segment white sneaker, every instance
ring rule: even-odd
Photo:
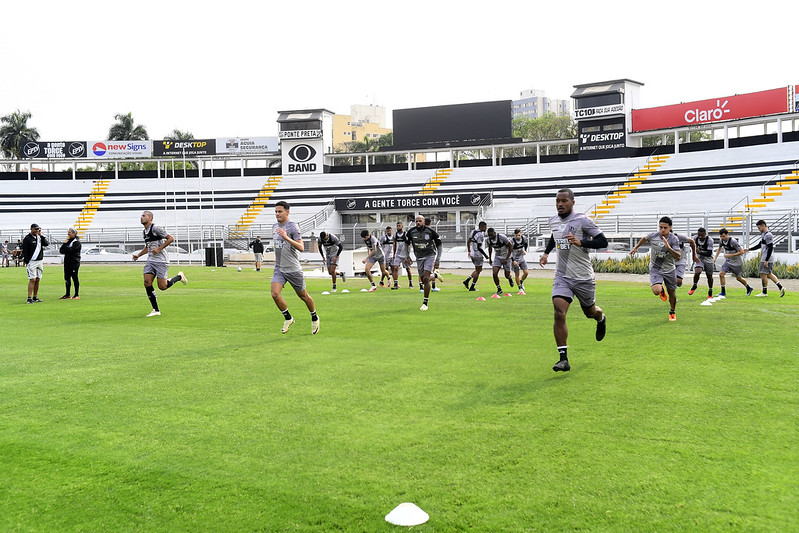
[[[336,293],[337,292],[337,288],[332,288],[330,292],[332,293]]]
[[[425,304],[423,304],[420,308],[421,311],[426,311],[428,310],[428,306]]]
[[[185,285],[189,282],[188,281],[185,275],[181,270],[178,274],[179,275],[181,279],[180,281]]]
[[[320,321],[317,316],[317,320],[313,321],[312,319],[311,324],[312,328],[311,328],[313,336],[314,335],[315,335],[319,332],[320,326]]]
[[[293,317],[291,319],[285,320],[283,326],[280,333],[284,334],[288,332],[290,327],[294,322],[295,321]]]
[[[441,289],[437,287],[435,288],[431,288],[431,291],[435,292],[439,292]]]
[[[768,293],[764,293],[762,292],[757,294],[756,293],[755,297],[767,297],[768,295]]]
[[[153,310],[145,317],[150,317],[159,316],[161,315],[160,311]]]
[[[370,293],[378,290],[377,286],[372,285],[368,290]]]

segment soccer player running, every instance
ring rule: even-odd
[[[431,291],[435,292],[439,292],[441,288],[437,288],[436,284],[436,280],[440,278],[437,269],[437,265],[432,273],[431,280]],[[429,217],[424,217],[424,223],[425,227],[430,228],[432,221]],[[424,288],[422,283],[420,281],[420,292],[423,292]],[[441,246],[438,247],[441,248]]]
[[[681,259],[676,262],[675,270],[677,285],[677,287],[681,287],[683,283],[683,280],[686,268],[686,263],[688,256],[685,250],[686,245],[690,245],[691,251],[691,257],[692,259],[691,264],[695,264],[698,260],[695,241],[691,237],[682,234],[674,233],[674,235],[678,238],[679,244],[679,250],[681,254]]]
[[[388,276],[385,267],[385,257],[377,239],[366,230],[361,231],[361,236],[368,249],[368,256],[362,261],[365,265],[365,274],[371,284],[371,286],[368,292],[375,292],[377,288],[371,272],[373,265],[377,263],[381,271],[381,276]]]
[[[715,265],[713,257],[714,239],[706,232],[705,228],[700,227],[692,238],[695,241],[697,260],[693,265],[694,271],[693,285],[687,294],[692,295],[698,287],[698,283],[702,273],[704,271],[706,275],[708,284],[708,290],[707,297],[712,299],[713,293],[713,274],[715,270]]]
[[[492,276],[497,289],[495,297],[501,297],[502,290],[498,275],[500,268],[504,270],[506,278],[512,288],[514,285],[511,275],[511,260],[513,246],[510,240],[504,234],[498,233],[493,228],[489,228],[487,232],[488,237],[489,255],[489,260],[492,265]],[[494,254],[493,262],[491,259],[492,250]]]
[[[769,279],[773,280],[780,291],[780,297],[785,296],[785,290],[781,284],[779,279],[773,273],[773,252],[774,246],[772,233],[769,231],[765,220],[761,219],[756,222],[756,226],[761,233],[761,241],[747,251],[761,249],[761,254],[759,271],[762,287],[762,292],[755,297],[768,297],[768,283]]]
[[[160,227],[153,224],[153,213],[149,211],[144,211],[139,219],[144,227],[143,236],[145,244],[141,251],[133,254],[133,260],[137,261],[142,255],[149,254],[143,270],[144,287],[153,310],[145,317],[153,317],[161,315],[155,290],[152,282],[157,279],[157,286],[159,290],[164,291],[168,289],[178,282],[187,284],[187,279],[182,271],[172,278],[168,277],[169,260],[166,249],[174,240],[173,236]]]
[[[337,277],[339,274],[337,271],[338,262],[340,254],[343,249],[343,245],[338,237],[332,234],[322,231],[318,238],[318,248],[328,272],[332,278],[332,287],[331,292],[337,292]],[[340,274],[342,281],[346,282],[345,274],[343,272]]]
[[[747,250],[741,247],[739,243],[729,235],[727,228],[723,228],[718,231],[721,241],[714,257],[714,263],[723,249],[725,260],[719,272],[720,282],[720,289],[719,298],[726,299],[726,273],[730,273],[734,275],[738,281],[746,287],[746,296],[751,295],[753,289],[742,276],[743,264],[743,255]]]
[[[442,246],[442,242],[438,234],[431,228],[425,225],[425,218],[420,215],[415,218],[415,226],[409,229],[407,233],[407,238],[410,244],[409,248],[413,251],[416,258],[418,275],[423,284],[423,290],[424,294],[423,303],[419,310],[428,311],[429,295],[431,288],[431,282],[432,274],[438,267],[443,250]]]
[[[672,221],[670,217],[664,216],[659,221],[658,231],[642,237],[635,247],[631,250],[630,255],[634,255],[644,243],[649,242],[651,250],[650,255],[650,283],[653,294],[658,295],[664,302],[668,301],[670,305],[669,321],[676,321],[676,290],[677,286],[676,265],[682,258],[678,237],[672,233]]]
[[[409,288],[413,288],[412,276],[411,274],[407,235],[402,222],[398,221],[396,225],[396,231],[393,240],[393,251],[392,274],[394,282],[391,290],[398,290],[398,280],[402,266],[406,269],[409,283]]]
[[[476,291],[475,285],[483,268],[484,259],[489,259],[489,255],[484,251],[483,246],[487,224],[485,221],[481,221],[476,228],[471,231],[467,239],[467,253],[475,268],[471,274],[463,282],[464,286],[471,291]]]
[[[287,282],[291,285],[297,295],[305,304],[311,315],[311,332],[315,335],[319,332],[320,322],[313,299],[307,292],[299,256],[304,250],[304,245],[299,227],[295,222],[289,220],[290,212],[290,205],[284,201],[278,201],[275,205],[275,215],[277,223],[273,225],[273,238],[275,246],[275,266],[271,284],[271,295],[277,307],[284,316],[284,323],[280,333],[286,334],[295,321],[288,309],[288,305],[282,295],[282,290]]]
[[[556,205],[557,215],[549,219],[552,234],[544,252],[538,261],[542,268],[547,264],[549,255],[553,249],[559,250],[552,290],[552,299],[554,310],[554,324],[553,329],[560,360],[553,367],[553,371],[570,371],[570,366],[567,354],[567,341],[568,333],[566,317],[570,305],[576,295],[585,317],[594,319],[597,323],[595,337],[600,342],[606,334],[606,318],[601,308],[597,306],[595,301],[596,285],[588,250],[607,247],[607,240],[595,223],[583,213],[576,213],[573,209],[575,202],[573,191],[569,189],[560,189],[556,196]]]
[[[384,279],[388,278],[389,286],[391,283],[391,274],[393,258],[393,236],[392,234],[393,230],[391,226],[386,226],[386,233],[380,237],[379,242],[385,261],[385,267],[381,275],[380,286],[385,287]]]
[[[524,257],[528,248],[528,240],[522,233],[522,229],[518,228],[514,230],[514,235],[511,240],[512,246],[512,266],[515,277],[516,283],[519,289],[519,295],[525,295],[524,282],[528,276],[529,272],[527,263]],[[522,275],[520,279],[520,271]]]

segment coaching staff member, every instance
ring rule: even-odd
[[[74,228],[70,228],[67,234],[67,238],[60,248],[60,253],[64,255],[64,265],[65,295],[60,299],[70,299],[71,285],[74,285],[74,295],[71,299],[79,299],[79,284],[78,273],[80,266],[81,243]]]
[[[49,244],[48,240],[42,234],[40,226],[34,223],[30,227],[30,233],[24,237],[22,244],[23,260],[27,267],[28,281],[28,293],[27,304],[42,302],[38,297],[38,292],[40,280],[43,274],[43,258],[44,250]]]

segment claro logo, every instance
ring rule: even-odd
[[[725,108],[730,101],[725,100],[723,104],[718,99],[715,108],[705,109],[690,109],[685,112],[684,118],[686,123],[690,124],[700,122],[705,122],[722,119],[724,114],[730,113],[730,109]]]
[[[309,163],[316,155],[316,151],[312,146],[305,144],[300,144],[291,148],[288,153],[289,157],[297,163],[288,163],[288,172],[312,172],[316,171],[317,167],[316,163]]]

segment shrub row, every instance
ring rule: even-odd
[[[648,254],[645,256],[628,256],[621,260],[615,259],[602,259],[592,258],[592,264],[595,272],[606,273],[614,273],[645,274],[649,273],[649,267],[650,259]],[[799,265],[791,265],[779,262],[775,262],[773,269],[774,274],[780,279],[799,279]],[[750,278],[759,278],[759,257],[752,257],[744,262],[742,276]]]

